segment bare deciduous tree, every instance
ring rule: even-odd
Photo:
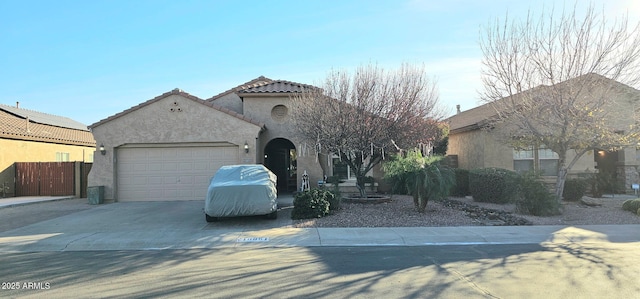
[[[438,97],[435,84],[425,73],[424,68],[403,64],[398,70],[386,71],[374,65],[360,66],[353,75],[347,72],[331,71],[320,88],[309,90],[294,98],[293,117],[300,135],[311,143],[316,145],[317,151],[324,155],[338,155],[350,168],[356,177],[361,196],[365,196],[364,179],[367,173],[383,159],[384,155],[389,155],[401,148],[407,149],[439,140],[442,131],[436,124],[444,116],[438,105]]]
[[[484,90],[481,95],[483,100],[493,105],[497,113],[495,118],[488,122],[488,126],[504,142],[517,148],[545,146],[559,155],[556,186],[556,197],[560,201],[567,174],[582,155],[593,149],[615,150],[625,146],[638,144],[640,118],[637,110],[640,106],[638,91],[630,87],[638,85],[640,54],[640,26],[630,29],[626,17],[609,24],[603,14],[596,13],[591,5],[587,8],[583,17],[578,16],[576,5],[570,10],[564,10],[558,14],[552,10],[536,18],[530,13],[523,21],[506,19],[502,21],[498,20],[490,24],[480,42],[483,53],[483,76]]]

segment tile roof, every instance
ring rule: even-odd
[[[82,130],[68,128],[38,123],[26,118],[21,117],[0,109],[0,138],[44,142],[60,144],[88,146],[95,146],[95,141],[91,132],[86,129]]]
[[[24,119],[29,118],[30,121],[37,123],[78,130],[83,130],[88,131],[87,126],[81,123],[65,117],[54,115],[44,113],[26,109],[19,108],[11,106],[0,104],[0,109]]]
[[[494,105],[489,103],[464,111],[452,116],[446,120],[449,123],[450,131],[452,134],[478,129],[481,127],[498,114]],[[561,82],[557,83],[555,86],[562,88],[567,85],[569,85],[576,81],[582,80],[591,84],[599,83],[602,84],[611,84],[612,87],[630,89],[636,90],[619,82],[594,73],[589,73],[584,75]],[[547,85],[540,85],[517,94],[497,100],[498,101],[504,101],[513,98],[517,100],[517,98],[526,94],[537,94],[551,87]]]
[[[314,89],[318,88],[311,85],[304,84],[288,81],[281,80],[277,80],[266,84],[254,86],[242,89],[237,92],[244,94],[249,93],[301,93],[307,90]]]
[[[274,80],[268,78],[263,76],[259,77],[244,83],[225,91],[210,98],[206,100],[210,102],[214,101],[219,98],[232,93],[245,89],[258,86],[264,85],[273,82]]]
[[[172,90],[142,103],[104,119],[97,122],[89,126],[90,128],[94,128],[105,123],[113,120],[127,114],[131,112],[142,108],[160,100],[169,96],[174,95],[179,95],[183,97],[194,101],[201,104],[212,108],[237,118],[253,124],[260,127],[264,129],[264,124],[257,122],[250,118],[236,112],[220,106],[211,102],[206,101],[199,98],[176,88],[177,89]]]
[[[496,115],[497,114],[494,108],[489,104],[485,104],[459,113],[447,119],[449,126],[451,132],[454,133],[462,131],[471,130],[479,128],[482,122]]]

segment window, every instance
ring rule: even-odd
[[[333,154],[331,163],[333,176],[338,176],[342,180],[356,180],[356,176],[355,174],[345,161],[342,161],[337,154]],[[371,176],[372,172],[371,170],[365,175]]]
[[[66,162],[70,161],[70,154],[68,153],[60,152],[56,152],[56,162]]]
[[[333,176],[337,176],[338,177],[342,180],[346,180],[350,178],[350,169],[347,164],[346,162],[340,161],[342,160],[335,155],[332,159],[333,172]]]
[[[521,150],[513,149],[514,170],[517,172],[540,171],[542,175],[546,175],[548,176],[557,174],[558,162],[558,155],[550,149],[543,147],[536,148],[532,148]]]

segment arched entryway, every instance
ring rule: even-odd
[[[278,178],[277,186],[278,192],[292,192],[296,190],[297,186],[297,154],[294,144],[289,140],[282,138],[275,138],[267,143],[264,150],[265,155],[264,156],[263,164],[273,172]]]

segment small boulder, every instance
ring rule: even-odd
[[[591,207],[602,206],[602,202],[601,204],[597,199],[591,197],[585,196],[584,196],[580,199],[580,203]]]

